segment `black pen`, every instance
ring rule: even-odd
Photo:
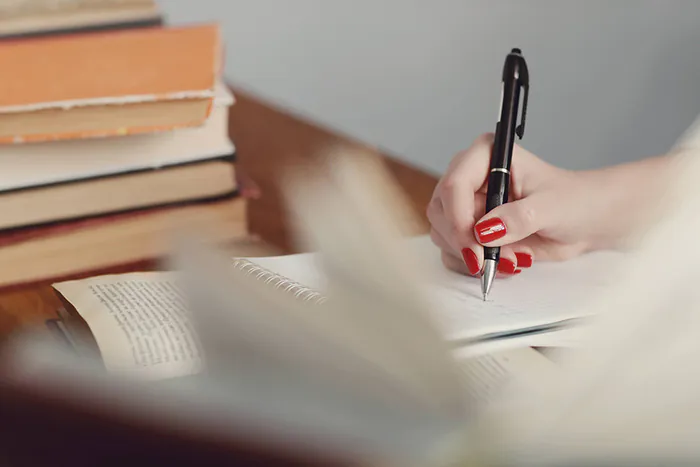
[[[507,56],[504,64],[502,77],[501,106],[492,149],[488,178],[486,206],[486,213],[508,201],[508,196],[510,180],[510,171],[515,135],[522,139],[524,131],[529,85],[529,75],[525,60],[520,49],[514,48]],[[484,263],[481,278],[482,295],[485,302],[489,293],[495,277],[500,256],[500,247],[484,247]],[[519,126],[517,122],[518,112],[522,87],[523,93],[522,117]]]

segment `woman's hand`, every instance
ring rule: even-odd
[[[483,262],[483,246],[501,246],[501,258],[498,267],[499,277],[515,275],[532,266],[534,260],[565,260],[590,250],[616,247],[638,225],[640,210],[662,187],[659,181],[668,163],[665,158],[656,158],[605,169],[583,172],[568,171],[552,166],[516,145],[513,152],[509,202],[484,215],[487,179],[493,135],[486,134],[479,137],[470,148],[456,156],[437,185],[427,210],[432,240],[442,251],[442,262],[450,269],[470,275],[479,275]]]

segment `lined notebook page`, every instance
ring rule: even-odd
[[[621,252],[602,252],[592,253],[573,260],[557,263],[551,262],[536,263],[534,267],[511,279],[497,280],[487,302],[482,301],[479,280],[448,271],[440,264],[439,252],[426,235],[407,240],[407,251],[413,251],[424,265],[427,278],[432,279],[425,289],[432,303],[436,323],[450,340],[481,338],[492,334],[497,335],[558,323],[586,315],[586,304],[590,298],[600,293],[614,283],[616,264],[620,264]],[[314,289],[323,291],[325,287],[323,273],[318,256],[312,252],[298,255],[260,258],[250,258],[254,263],[277,274]]]
[[[587,255],[577,259],[561,263],[541,263],[513,278],[500,280],[495,283],[487,303],[482,300],[480,281],[441,269],[436,270],[434,284],[428,289],[436,318],[452,339],[467,339],[490,334],[498,334],[540,327],[551,324],[566,324],[565,321],[587,315],[586,303],[593,297],[601,293],[613,283],[614,276],[608,273],[615,263],[616,253],[601,252]]]

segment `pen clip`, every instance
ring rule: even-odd
[[[518,74],[518,78],[524,94],[523,99],[523,104],[520,125],[517,126],[515,131],[518,137],[521,139],[523,138],[525,125],[529,92],[529,74],[526,62],[522,56],[520,60]]]
[[[526,119],[527,105],[529,90],[529,85],[523,84],[522,86],[524,91],[523,106],[520,124],[517,126],[515,131],[518,137],[521,139],[523,138],[525,123]]]

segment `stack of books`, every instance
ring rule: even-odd
[[[11,266],[0,269],[0,287],[20,283],[35,282],[159,258],[169,250],[168,235],[181,226],[195,227],[201,237],[220,243],[244,237],[247,232],[245,202],[239,195],[234,168],[234,146],[228,135],[228,112],[235,99],[220,79],[222,48],[216,24],[179,27],[141,28],[14,40],[0,42],[0,69],[5,70],[0,85],[0,264]]]
[[[82,32],[103,29],[112,29],[153,26],[162,25],[162,14],[153,0],[4,0],[0,0],[0,38],[34,36],[52,34]]]

